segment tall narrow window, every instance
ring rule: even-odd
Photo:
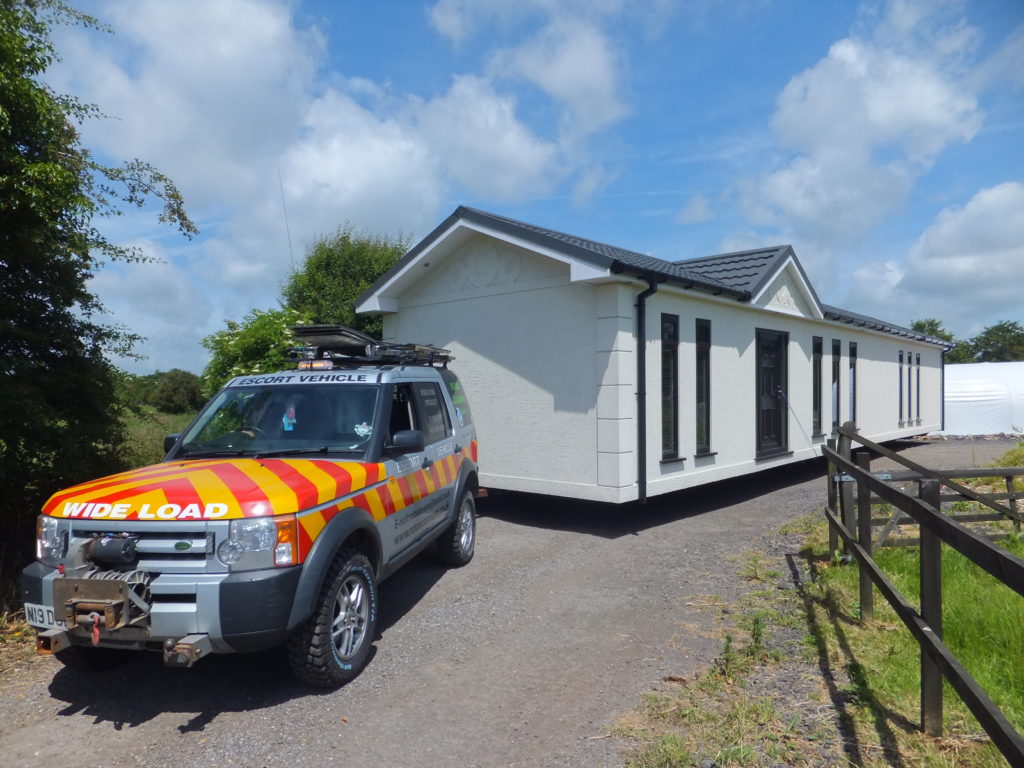
[[[913,354],[907,351],[906,356],[906,425],[909,427],[913,422]]]
[[[679,319],[677,315],[661,314],[662,334],[661,338],[662,420],[662,459],[673,459],[678,457],[678,369]]]
[[[901,349],[898,354],[898,359],[899,363],[898,368],[899,412],[899,426],[903,426],[904,422],[904,398],[903,379],[904,357],[904,353]]]
[[[711,411],[710,407],[711,391],[711,373],[710,369],[711,359],[711,321],[702,319],[696,319],[696,430],[696,451],[698,455],[711,453]]]
[[[906,425],[909,426],[913,423],[914,401],[912,387],[913,357],[912,353],[908,351],[906,354],[906,390],[907,400]]]
[[[857,409],[856,405],[857,389],[857,346],[856,342],[849,342],[849,380],[848,384],[849,398],[849,420],[856,423],[857,419]]]
[[[916,397],[915,401],[916,413],[916,422],[919,426],[921,422],[921,366],[920,353],[916,353],[915,358],[916,384]]]
[[[841,341],[833,339],[832,342],[832,368],[831,372],[832,394],[832,425],[833,431],[836,431],[840,425],[840,370],[841,348]]]
[[[819,436],[822,432],[822,372],[823,338],[814,336],[812,340],[812,433]]]

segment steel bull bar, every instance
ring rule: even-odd
[[[62,617],[65,629],[51,629],[36,635],[36,650],[41,653],[56,653],[73,645],[72,635],[79,637],[86,632],[93,646],[98,646],[104,638],[111,639],[114,631],[133,640],[144,639],[149,633],[145,627],[129,626],[130,611],[133,604],[147,614],[150,608],[125,581],[116,580],[74,579],[61,579],[54,582],[54,601],[59,612],[63,608]],[[207,634],[190,634],[178,639],[168,638],[162,643],[163,660],[166,665],[176,667],[190,667],[197,661],[212,652],[212,644]]]

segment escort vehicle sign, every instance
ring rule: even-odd
[[[375,378],[372,374],[366,373],[340,372],[313,372],[311,373],[296,373],[248,376],[238,377],[229,382],[228,387],[276,385],[317,384],[371,383]]]

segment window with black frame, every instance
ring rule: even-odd
[[[704,319],[696,319],[696,384],[695,388],[696,402],[696,424],[695,431],[697,455],[711,454],[711,411],[710,407],[711,391],[710,379],[711,375],[711,321]]]
[[[834,339],[832,342],[832,367],[831,371],[832,397],[832,428],[834,433],[841,424],[840,407],[841,400],[840,395],[840,372],[841,350],[841,341]]]
[[[857,421],[857,342],[849,342],[849,379],[848,383],[849,399],[849,420],[855,424]]]
[[[904,426],[904,393],[903,380],[904,358],[904,353],[901,349],[898,353],[898,388],[899,410],[899,426]]]
[[[679,319],[677,315],[661,314],[661,364],[662,440],[662,459],[674,459],[678,457],[678,358],[679,336]]]
[[[822,435],[822,372],[823,338],[814,336],[812,341],[812,431],[814,436]]]

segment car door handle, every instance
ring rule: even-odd
[[[428,458],[424,456],[421,466],[421,469],[428,469],[432,465],[432,461]]]

